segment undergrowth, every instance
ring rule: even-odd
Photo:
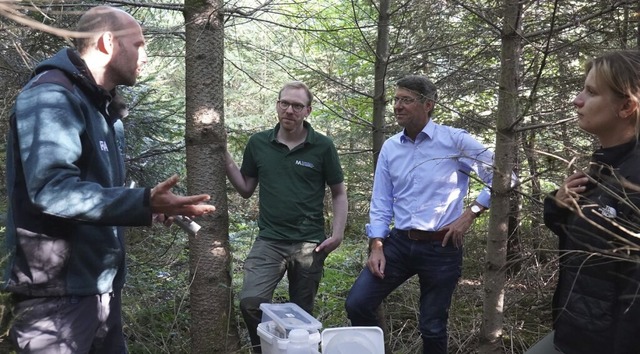
[[[126,334],[131,353],[189,353],[189,266],[185,235],[176,226],[166,235],[167,230],[155,228],[131,230],[129,238],[129,269],[128,280],[123,296],[123,310]],[[554,238],[544,230],[531,230],[521,236],[520,271],[508,277],[505,290],[503,346],[505,353],[522,353],[550,330],[550,305],[557,266],[555,261]],[[449,321],[449,353],[477,353],[482,322],[483,278],[486,231],[486,217],[466,236],[463,274],[453,298]],[[357,235],[347,235],[342,245],[327,258],[323,277],[317,298],[314,315],[326,328],[349,326],[344,307],[344,301],[352,284],[366,262],[367,254],[367,242],[361,232],[356,231]],[[389,333],[386,339],[394,354],[411,354],[420,352],[421,342],[417,326],[419,289],[415,276],[390,295],[384,303],[384,307]],[[245,224],[230,235],[233,258],[233,284],[236,310],[238,305],[237,295],[242,284],[242,264],[257,232],[255,225]],[[288,302],[286,276],[275,291],[274,302]],[[237,328],[243,341],[243,348],[248,347],[248,337],[238,309],[236,315]],[[6,335],[0,338],[0,347],[6,344]],[[6,324],[2,330],[6,334]]]

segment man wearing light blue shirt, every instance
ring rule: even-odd
[[[477,216],[489,207],[491,185],[493,173],[493,153],[463,130],[437,124],[430,119],[437,97],[437,88],[424,76],[409,76],[397,81],[394,101],[395,118],[403,131],[386,140],[381,150],[376,168],[370,210],[370,222],[366,228],[370,250],[367,266],[361,273],[351,289],[346,301],[347,314],[353,326],[377,326],[376,310],[386,296],[416,273],[420,281],[420,330],[425,354],[447,353],[447,319],[452,296],[461,273],[463,237]],[[486,185],[470,207],[464,208],[464,200],[467,195],[471,171],[475,172]]]

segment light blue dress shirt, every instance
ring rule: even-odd
[[[492,183],[494,154],[464,130],[437,124],[430,119],[426,125],[413,141],[401,132],[387,139],[382,147],[376,168],[370,210],[370,222],[366,227],[367,237],[374,238],[387,237],[392,220],[395,228],[404,230],[417,229],[428,231],[436,231],[456,220],[464,211],[464,199],[468,192],[470,171],[474,171],[486,185],[477,197],[476,202],[485,207],[490,207],[490,187]]]

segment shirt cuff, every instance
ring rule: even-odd
[[[489,210],[491,197],[490,191],[484,190],[483,189],[476,199],[475,202],[480,205]]]
[[[385,238],[388,236],[389,232],[389,227],[385,225],[376,225],[366,224],[365,226],[365,230],[367,237],[372,238]]]
[[[150,196],[151,188],[147,188],[149,187],[145,188],[143,196],[143,207],[149,208],[150,206]]]

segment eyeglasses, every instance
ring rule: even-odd
[[[296,103],[291,103],[287,101],[283,101],[279,100],[277,102],[279,108],[283,110],[286,110],[291,106],[294,112],[300,112],[307,106],[302,104]]]
[[[410,105],[411,104],[417,101],[420,101],[421,103],[421,99],[416,98],[404,97],[394,97],[393,100],[394,105],[399,103],[404,106]]]

